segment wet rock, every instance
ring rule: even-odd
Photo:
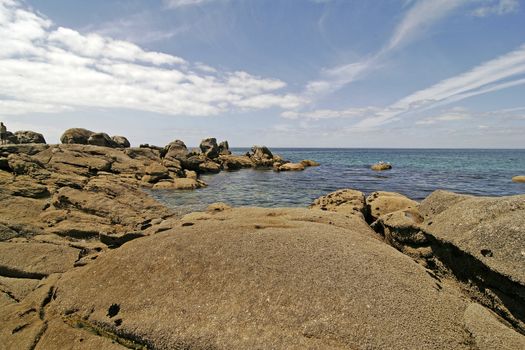
[[[321,164],[317,162],[312,160],[302,160],[300,163],[305,167],[319,166]]]
[[[62,144],[88,144],[88,139],[95,133],[91,131],[86,129],[80,128],[73,128],[65,131],[61,137],[60,140]]]
[[[277,170],[280,171],[301,171],[305,169],[305,166],[301,163],[286,163],[277,167]]]
[[[392,169],[392,165],[390,163],[380,162],[379,163],[373,164],[371,167],[372,170],[377,171],[381,171],[388,170]]]
[[[42,134],[36,132],[30,131],[18,131],[13,134],[17,137],[17,138],[20,144],[45,144],[46,142]]]
[[[512,182],[521,183],[525,183],[525,175],[520,175],[522,176],[516,176],[512,178]]]

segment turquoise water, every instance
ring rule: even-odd
[[[525,193],[525,184],[511,182],[512,176],[525,175],[525,150],[403,149],[271,149],[275,153],[291,161],[310,159],[320,162],[322,166],[309,168],[301,172],[285,172],[277,173],[270,170],[255,170],[249,169],[202,176],[203,180],[208,183],[209,187],[193,191],[155,191],[152,195],[165,204],[182,212],[201,210],[211,203],[220,201],[236,206],[255,206],[272,207],[293,206],[304,207],[323,194],[342,188],[351,188],[361,190],[367,194],[379,190],[399,192],[419,201],[438,188],[461,193],[488,196],[512,195]],[[389,161],[393,166],[393,170],[382,172],[370,171],[370,165],[379,161]],[[248,149],[232,149],[237,154],[244,154]]]

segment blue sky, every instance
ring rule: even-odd
[[[146,143],[163,145],[175,139],[183,139],[187,144],[197,145],[202,138],[211,136],[229,140],[232,146],[266,145],[276,147],[477,147],[524,148],[525,130],[525,4],[520,0],[385,0],[381,1],[327,0],[174,0],[143,1],[0,0],[0,117],[12,131],[26,129],[42,132],[50,142],[57,142],[64,129],[78,127],[127,136],[133,144]]]

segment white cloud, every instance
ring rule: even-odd
[[[306,112],[288,111],[283,112],[281,116],[288,119],[303,119],[320,120],[324,119],[347,118],[357,118],[373,114],[378,112],[382,109],[375,107],[364,107],[360,108],[351,108],[343,110],[321,109]]]
[[[441,114],[431,117],[416,121],[416,125],[430,125],[440,123],[442,122],[461,121],[472,119],[472,117],[469,111],[463,108],[455,108]]]
[[[176,8],[193,6],[200,5],[211,2],[218,1],[216,0],[164,0],[164,3],[170,8]]]
[[[179,57],[158,52],[146,51],[132,43],[107,37],[93,33],[84,34],[68,28],[54,26],[52,22],[24,7],[20,2],[9,0],[0,0],[0,114],[18,114],[36,112],[48,113],[85,107],[124,108],[174,115],[214,115],[229,110],[260,109],[272,107],[295,108],[304,100],[294,95],[276,93],[287,85],[279,80],[260,77],[243,72],[220,72],[201,63],[192,64]]]
[[[489,1],[493,4],[487,6],[483,6],[479,7],[472,11],[472,15],[479,17],[485,17],[491,15],[503,15],[517,12],[519,8],[519,0],[496,0],[494,1]]]

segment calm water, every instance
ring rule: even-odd
[[[525,175],[525,150],[440,150],[376,149],[271,149],[275,153],[291,161],[299,161],[303,159],[312,159],[321,163],[321,167],[312,167],[300,172],[285,172],[277,173],[270,170],[243,170],[203,176],[203,180],[208,183],[209,187],[193,191],[154,191],[153,196],[169,206],[178,209],[181,213],[204,209],[208,204],[221,201],[236,206],[261,206],[265,207],[296,206],[302,207],[306,206],[319,196],[338,189],[349,188],[361,190],[367,194],[379,190],[399,192],[417,200],[422,199],[436,189],[444,189],[456,192],[479,195],[492,196],[519,194],[525,193],[525,184],[511,183],[511,177],[518,175]],[[381,160],[392,163],[393,170],[378,173],[370,170],[370,165]],[[248,149],[233,149],[235,154],[245,153]]]

